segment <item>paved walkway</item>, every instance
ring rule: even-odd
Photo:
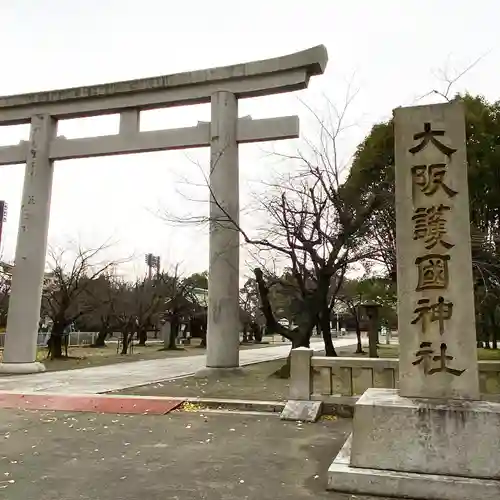
[[[200,369],[205,367],[206,359],[205,355],[139,361],[96,367],[91,367],[65,371],[48,372],[28,375],[0,377],[0,390],[4,391],[88,394],[96,394],[125,389],[131,387],[163,381],[193,374]],[[290,343],[278,346],[240,351],[240,364],[245,365],[278,359],[286,357],[290,350]],[[334,340],[335,347],[345,347],[356,343],[356,338],[343,338]],[[311,344],[312,348],[316,350],[323,350],[323,341],[316,341]]]
[[[2,410],[0,414],[0,498],[6,500],[142,500],[353,500],[353,495],[326,492],[327,469],[351,430],[351,422],[347,419],[319,422],[313,425],[299,425],[294,422],[284,422],[274,416],[204,413],[172,413],[164,416],[83,414],[41,411],[33,412]]]

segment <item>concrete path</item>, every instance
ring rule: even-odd
[[[63,412],[1,410],[0,415],[0,499],[8,500],[235,500],[353,500],[353,495],[325,492],[328,467],[351,431],[351,420],[321,421],[313,425],[300,425],[294,422],[284,422],[274,416],[182,412],[159,416],[147,415],[110,415]]]
[[[206,355],[191,356],[141,361],[63,371],[48,372],[28,375],[0,377],[0,391],[65,393],[84,394],[96,394],[125,389],[131,387],[153,383],[189,375],[205,367]],[[290,343],[278,346],[240,351],[240,364],[245,365],[278,359],[286,357],[290,350]],[[334,340],[335,347],[345,347],[356,343],[356,338],[343,338]],[[323,341],[316,341],[311,343],[311,347],[316,350],[323,350]]]

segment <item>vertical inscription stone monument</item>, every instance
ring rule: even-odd
[[[500,498],[500,404],[481,400],[479,393],[470,234],[464,110],[460,101],[450,103],[397,109],[394,113],[396,176],[396,232],[397,236],[399,361],[400,389],[368,389],[356,404],[352,434],[329,469],[329,489],[354,493],[432,500],[491,500]]]
[[[400,356],[400,395],[407,397],[449,398],[456,399],[479,399],[471,252],[464,113],[460,102],[449,104],[396,109],[394,114],[396,141],[395,148],[396,170],[396,218],[398,281],[398,309]]]

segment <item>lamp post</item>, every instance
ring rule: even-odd
[[[160,271],[160,256],[154,256],[153,254],[149,253],[145,255],[145,262],[148,268],[148,280],[151,281],[152,277],[152,269],[155,268],[156,270],[156,276],[159,277]]]
[[[380,304],[373,301],[370,301],[362,305],[368,317],[369,321],[369,330],[368,334],[369,340],[369,358],[377,358],[378,356],[377,350],[378,336],[378,324],[379,312]]]

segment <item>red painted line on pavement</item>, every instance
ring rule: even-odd
[[[0,408],[16,409],[49,410],[122,414],[141,414],[162,415],[166,414],[180,406],[185,401],[181,399],[155,398],[144,398],[131,396],[121,397],[117,396],[95,395],[49,394],[28,394],[6,393],[0,392]]]

